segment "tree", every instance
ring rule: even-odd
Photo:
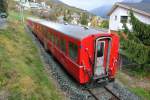
[[[0,12],[6,12],[7,14],[8,4],[7,0],[0,0]]]
[[[66,14],[64,14],[63,20],[66,21],[68,21],[67,18]]]
[[[107,28],[108,30],[109,24],[108,20],[103,20],[105,21],[102,21],[99,27],[102,28]]]
[[[87,25],[88,23],[88,19],[87,21],[88,17],[87,14],[83,13],[81,16],[81,20],[80,21],[82,25]]]
[[[97,17],[95,15],[93,18],[92,16],[91,25],[91,26],[96,27],[98,25],[97,21]]]
[[[49,19],[53,21],[56,21],[57,19],[57,17],[55,13],[51,13],[49,16]]]
[[[144,23],[138,20],[134,15],[132,11],[130,13],[130,18],[131,18],[130,22],[132,26],[132,31],[129,30],[125,23],[123,24],[124,30],[123,29],[124,34],[128,37],[127,38],[126,40],[120,32],[120,34],[121,40],[120,38],[121,42],[121,45],[124,51],[124,53],[127,57],[128,58],[131,60],[135,61],[135,62],[144,66],[146,65],[150,66],[150,25]]]

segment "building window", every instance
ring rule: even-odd
[[[117,16],[115,16],[115,20],[117,20]]]
[[[127,23],[128,19],[128,16],[121,16],[121,23]]]
[[[66,50],[66,41],[63,39],[61,39],[60,44],[60,48],[65,54]]]
[[[77,60],[78,54],[78,46],[75,44],[71,42],[69,42],[69,56],[72,58],[70,59]]]

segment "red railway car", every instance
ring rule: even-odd
[[[56,23],[40,19],[28,18],[27,21],[27,25],[37,37],[44,45],[45,49],[50,51],[55,58],[62,64],[69,74],[73,76],[80,84],[84,84],[89,83],[93,81],[99,82],[103,80],[114,80],[115,78],[115,74],[117,70],[118,65],[118,61],[119,55],[118,56],[119,42],[119,38],[116,34],[112,34],[105,32],[107,31],[98,30],[90,28],[86,28],[81,26],[65,24]]]

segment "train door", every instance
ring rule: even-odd
[[[95,64],[94,68],[95,66],[94,71],[94,77],[97,78],[101,78],[105,76],[106,76],[107,72],[107,66],[106,68],[108,60],[107,54],[108,56],[108,49],[109,43],[108,38],[104,38],[102,39],[97,39],[96,41],[95,56],[95,62],[94,66]]]

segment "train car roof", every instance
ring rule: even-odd
[[[101,30],[90,28],[88,28],[81,26],[69,24],[57,23],[49,21],[42,19],[40,19],[32,18],[31,17],[29,18],[28,19],[43,25],[53,29],[62,33],[71,37],[81,40],[87,37],[87,36],[96,34],[101,33],[107,33],[109,32],[105,30]]]

